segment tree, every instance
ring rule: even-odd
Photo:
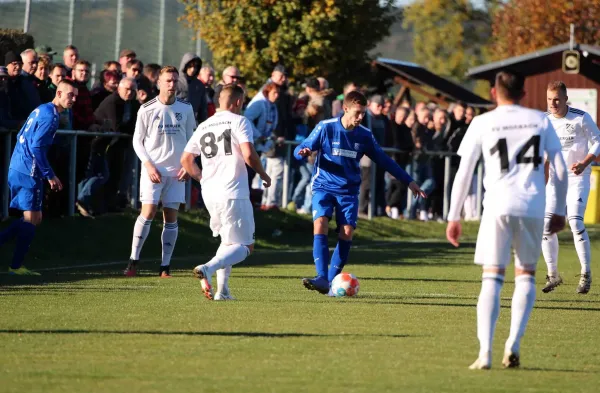
[[[575,38],[578,43],[600,45],[600,0],[573,0],[561,2],[551,2],[544,0],[510,0],[500,6],[493,17],[493,31],[494,39],[491,47],[493,58],[496,60],[519,55],[552,46],[569,42],[570,34],[570,24],[575,23]]]
[[[247,79],[249,87],[256,88],[261,85],[277,63],[284,64],[290,75],[295,77],[324,76],[332,83],[338,86],[350,79],[356,77],[356,73],[368,64],[368,52],[388,33],[395,16],[391,13],[393,0],[288,0],[284,1],[270,0],[181,0],[186,6],[186,13],[181,19],[196,31],[200,31],[201,37],[210,47],[216,67],[222,69],[229,65],[236,65]]]
[[[414,61],[435,73],[459,82],[464,81],[466,72],[470,66],[484,62],[487,54],[485,48],[491,36],[491,21],[488,10],[492,9],[496,2],[487,0],[483,9],[474,9],[469,0],[417,0],[405,9],[404,16],[404,26],[413,30]]]

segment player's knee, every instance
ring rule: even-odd
[[[41,224],[42,220],[42,215],[41,211],[32,211],[28,212],[24,212],[23,217],[23,221],[26,222],[30,223],[35,226],[39,226]]]
[[[346,225],[340,230],[339,237],[340,239],[348,241],[352,240],[354,228],[352,226]]]
[[[584,232],[585,230],[585,226],[582,218],[580,217],[569,217],[569,223],[571,230],[574,234],[580,234]]]
[[[140,214],[144,219],[149,220],[153,220],[157,212],[157,206],[155,205],[151,205],[147,204],[149,205],[142,205],[142,208]]]
[[[254,244],[249,244],[251,245],[246,245],[246,247],[248,250],[248,256],[251,255],[254,250]]]
[[[314,222],[314,234],[327,234],[328,232],[328,219],[325,217],[318,217]]]
[[[516,267],[515,268],[515,276],[521,276],[526,275],[531,276],[535,276],[535,272],[534,268]]]
[[[172,207],[165,207],[163,210],[164,221],[168,223],[173,223],[177,221],[178,211],[178,210]]]

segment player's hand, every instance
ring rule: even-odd
[[[264,173],[260,175],[260,176],[263,182],[263,186],[266,188],[269,188],[271,185],[271,178],[265,173]]]
[[[179,171],[177,177],[179,182],[187,181],[190,177],[188,173],[186,172],[185,168],[182,167]]]
[[[449,221],[447,226],[446,233],[447,240],[455,247],[459,247],[459,239],[462,233],[462,227],[460,221]]]
[[[311,155],[312,152],[311,151],[309,148],[302,148],[298,153],[299,155],[303,157],[307,157]]]
[[[557,233],[563,230],[565,226],[566,223],[565,216],[561,216],[554,214],[553,214],[550,220],[548,227],[549,232],[552,234]]]
[[[577,162],[577,163],[572,164],[571,169],[572,172],[576,175],[580,175],[585,169],[587,165],[581,162]]]
[[[419,197],[419,196],[423,198],[427,198],[427,194],[413,181],[408,186],[408,187],[413,193],[415,197]]]
[[[162,178],[160,173],[155,166],[151,163],[147,162],[143,165],[145,165],[147,172],[152,183],[157,183],[155,184],[161,183]]]
[[[55,178],[49,179],[48,180],[49,184],[52,191],[61,191],[63,187],[61,182],[57,176],[53,177]]]

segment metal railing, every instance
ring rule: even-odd
[[[75,207],[77,186],[76,182],[77,166],[77,141],[78,137],[131,138],[131,135],[114,132],[98,132],[67,130],[58,130],[55,134],[70,137],[69,145],[68,184],[67,188],[68,196],[67,215],[72,217],[75,213]],[[7,217],[9,213],[10,195],[8,183],[8,175],[12,153],[12,135],[18,132],[13,130],[4,130],[0,129],[0,134],[4,134],[5,145],[3,155],[4,171],[3,169],[2,200],[2,213],[3,217]],[[132,171],[131,196],[130,204],[134,208],[139,208],[139,189],[140,161],[136,157]],[[186,210],[191,209],[191,181],[186,181]]]
[[[452,157],[459,157],[456,153],[444,151],[423,151],[420,153],[432,157],[444,157],[443,205],[443,219],[446,221],[450,206],[451,177],[451,161]],[[292,150],[301,143],[297,141],[285,141],[286,149],[284,164],[283,183],[282,208],[287,206],[289,199],[289,182],[291,162],[293,154]],[[477,218],[481,220],[483,193],[483,161],[479,160],[477,167]],[[369,198],[368,215],[368,219],[372,219],[375,215],[377,206],[376,197],[376,192],[370,192]],[[370,183],[372,188],[376,186],[376,178],[377,166],[373,161],[370,168]],[[408,152],[393,148],[382,148],[385,153],[406,153]],[[413,202],[413,198],[410,191],[407,192],[407,210],[410,210]],[[411,156],[412,161],[411,169],[416,167],[415,157]],[[409,173],[413,178],[415,173]]]

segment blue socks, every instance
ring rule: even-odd
[[[17,234],[18,230],[20,226],[23,221],[22,219],[17,219],[19,220],[13,220],[8,227],[3,230],[0,234],[0,246],[7,242],[8,241],[13,239]]]
[[[28,251],[35,234],[35,225],[30,223],[19,220],[20,224],[16,232],[17,236],[16,245],[13,256],[13,260],[11,266],[12,269],[17,269],[21,267],[23,263],[24,258]]]
[[[336,248],[332,256],[328,274],[328,281],[331,283],[338,274],[342,272],[343,268],[347,262],[352,242],[351,240],[338,239],[338,243]]]
[[[329,258],[328,239],[327,235],[314,235],[313,250],[313,259],[315,264],[317,276],[327,278],[327,270],[329,263]]]

